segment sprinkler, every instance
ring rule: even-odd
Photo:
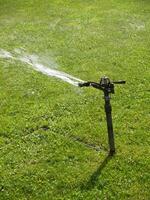
[[[78,86],[81,87],[89,87],[91,86],[95,88],[103,91],[104,92],[105,108],[106,117],[107,125],[108,136],[109,150],[109,154],[112,156],[115,152],[115,147],[114,134],[113,130],[112,115],[111,113],[112,109],[110,102],[111,96],[110,98],[110,94],[114,94],[114,84],[124,84],[127,82],[122,80],[116,81],[110,81],[110,79],[109,78],[104,76],[104,77],[101,78],[99,83],[93,82],[87,82],[79,83]]]

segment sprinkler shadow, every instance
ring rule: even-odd
[[[96,184],[97,183],[102,171],[106,166],[107,164],[114,156],[113,156],[109,154],[105,157],[105,158],[101,164],[97,169],[94,173],[93,171],[93,173],[86,184],[85,183],[82,187],[83,190],[90,190],[94,188]]]

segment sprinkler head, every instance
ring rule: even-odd
[[[114,84],[124,84],[127,82],[123,80],[116,81],[112,81],[107,77],[105,76],[101,78],[99,83],[88,81],[89,82],[84,82],[78,83],[78,86],[81,87],[88,87],[90,86],[103,91],[104,92],[110,94],[110,93],[114,94]]]

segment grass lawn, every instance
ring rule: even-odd
[[[120,200],[124,199],[139,200],[148,200],[150,196],[149,186],[150,182],[150,161],[149,157],[150,149],[149,113],[150,107],[149,95],[150,67],[150,0],[109,0],[78,0],[74,1],[68,0],[0,0],[0,48],[12,52],[16,49],[24,48],[27,53],[39,55],[45,64],[50,66],[51,61],[55,62],[58,70],[63,71],[84,80],[98,81],[104,74],[114,80],[123,79],[128,83],[123,86],[116,86],[116,93],[112,96],[113,118],[117,152],[113,158],[108,157],[107,133],[104,109],[104,102],[101,92],[91,88],[79,88],[51,77],[46,76],[32,69],[26,64],[13,60],[0,59],[0,200],[7,200]]]

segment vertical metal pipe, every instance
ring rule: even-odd
[[[107,125],[108,135],[109,149],[110,149],[109,151],[110,155],[112,155],[115,153],[115,149],[114,134],[113,130],[112,117],[112,113],[111,115],[112,108],[110,102],[110,97],[108,92],[106,91],[104,92],[105,104],[105,109],[106,115]]]

